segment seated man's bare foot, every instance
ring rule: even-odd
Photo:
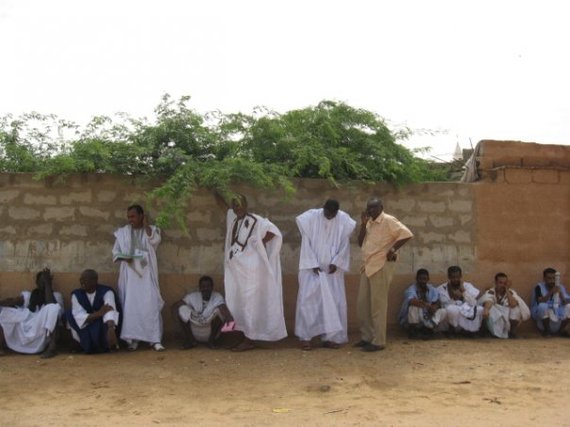
[[[309,341],[301,341],[301,349],[304,351],[311,351],[312,349],[311,342]]]

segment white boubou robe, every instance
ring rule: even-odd
[[[465,290],[463,294],[463,301],[452,299],[449,294],[448,287],[448,283],[441,284],[437,289],[439,293],[439,300],[441,305],[447,312],[447,323],[455,329],[462,329],[471,332],[476,332],[480,329],[482,321],[482,308],[477,305],[477,298],[479,291],[474,285],[468,282],[462,282]],[[442,330],[446,330],[445,325],[442,325]]]
[[[196,291],[186,295],[183,299],[184,305],[181,305],[178,310],[179,316],[185,323],[189,323],[195,339],[200,342],[207,342],[211,334],[211,323],[217,317],[221,317],[218,307],[226,303],[221,293],[213,291],[208,301],[204,300],[200,291]]]
[[[280,251],[282,243],[282,235],[278,228],[267,219],[254,214],[248,213],[243,219],[239,220],[231,208],[227,214],[227,227],[224,262],[224,279],[226,303],[235,320],[236,330],[242,331],[247,338],[254,340],[275,341],[287,337],[283,308],[282,281],[280,257]],[[268,231],[275,235],[265,246],[262,241]],[[235,227],[237,235],[237,241],[232,243],[232,235]]]
[[[21,353],[32,354],[42,352],[46,348],[50,336],[53,332],[59,320],[63,314],[64,306],[62,294],[58,292],[53,293],[56,303],[46,304],[42,306],[39,310],[33,312],[28,309],[31,294],[28,290],[21,293],[24,300],[23,306],[15,308],[9,307],[0,307],[0,324],[4,332],[5,340],[8,347],[14,351]]]
[[[161,313],[164,303],[160,293],[156,252],[157,247],[161,240],[160,231],[156,226],[150,226],[152,231],[149,237],[143,227],[140,237],[140,248],[132,244],[131,224],[118,229],[114,234],[116,238],[113,250],[113,262],[123,255],[135,256],[131,263],[120,261],[120,266],[118,283],[119,297],[122,303],[123,319],[120,338],[124,340],[137,340],[152,343],[161,342],[163,329]]]
[[[483,306],[489,301],[493,302],[486,323],[489,330],[493,335],[499,338],[507,338],[510,330],[510,320],[521,322],[530,319],[530,310],[524,301],[514,290],[509,290],[519,304],[515,307],[510,307],[506,295],[499,299],[495,294],[495,288],[487,290],[479,299],[478,303]]]
[[[345,272],[349,270],[350,262],[350,237],[357,223],[348,214],[339,210],[336,216],[329,220],[324,216],[322,208],[309,210],[297,217],[296,221],[302,237],[299,267],[299,288],[297,300],[295,330],[295,335],[303,341],[307,341],[316,336],[322,336],[323,340],[341,344],[348,342],[347,329],[347,309],[344,279]],[[336,265],[337,269],[332,275],[328,273],[330,264]],[[317,266],[322,270],[317,274],[312,270]]]

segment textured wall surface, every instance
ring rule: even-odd
[[[465,278],[482,289],[490,286],[497,270],[507,272],[523,295],[528,297],[533,284],[540,279],[542,269],[550,265],[560,270],[563,278],[567,278],[570,240],[570,173],[567,169],[544,166],[520,167],[520,158],[513,155],[519,166],[489,161],[487,157],[507,158],[495,140],[484,147],[480,164],[487,167],[484,180],[476,183],[428,183],[397,187],[383,184],[373,185],[355,184],[336,188],[322,180],[300,180],[296,182],[297,193],[287,200],[280,192],[265,192],[249,188],[237,188],[248,197],[251,211],[270,218],[281,230],[284,236],[282,255],[285,306],[288,328],[292,335],[297,285],[297,270],[300,241],[294,218],[307,209],[321,206],[326,198],[333,196],[358,223],[368,196],[377,194],[383,198],[386,212],[397,217],[414,232],[415,238],[402,249],[396,276],[390,294],[390,323],[394,325],[403,289],[409,284],[418,268],[428,268],[436,285],[444,280],[447,267],[455,263],[463,268]],[[0,297],[12,296],[33,286],[33,273],[48,265],[55,274],[55,286],[67,296],[78,283],[79,272],[88,267],[100,271],[101,281],[116,287],[117,266],[112,263],[113,230],[126,223],[126,207],[133,203],[145,204],[144,192],[153,187],[153,183],[129,178],[105,175],[76,175],[60,183],[52,180],[36,181],[28,174],[1,174],[0,179]],[[203,274],[213,275],[218,288],[223,289],[223,247],[225,232],[225,211],[208,191],[198,191],[187,208],[188,234],[175,229],[163,230],[163,240],[158,252],[162,294],[168,306],[196,286],[197,278]],[[352,267],[346,279],[350,329],[355,330],[355,304],[360,258],[355,232],[352,238]],[[167,334],[174,327],[167,309],[163,313]],[[559,161],[565,161],[568,151],[557,152]],[[534,151],[528,156],[540,159],[540,152]],[[513,151],[512,143],[504,143],[508,152]]]

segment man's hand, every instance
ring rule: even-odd
[[[457,300],[462,298],[463,297],[463,293],[460,288],[456,289],[452,289],[452,295],[453,299]]]
[[[313,268],[313,270],[314,274],[318,275],[321,270],[319,267],[317,267]]]
[[[364,225],[368,222],[369,218],[369,217],[366,211],[363,211],[361,214],[361,223]]]
[[[386,256],[387,261],[388,261],[392,262],[397,260],[397,254],[395,251],[389,250]]]
[[[327,273],[332,274],[334,274],[336,272],[337,268],[337,266],[333,264],[330,264],[329,267],[329,272]]]

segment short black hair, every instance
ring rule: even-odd
[[[462,269],[458,266],[450,266],[447,271],[448,276],[449,276],[454,273],[457,273],[462,274]]]
[[[544,269],[543,273],[543,277],[546,277],[547,274],[552,274],[556,273],[556,270],[553,268],[549,268],[551,267]]]
[[[93,279],[97,281],[98,279],[98,274],[95,270],[91,269],[87,269],[83,271],[81,275],[84,276],[86,276]]]
[[[214,282],[211,276],[206,275],[202,275],[199,280],[199,284],[203,282],[208,281],[214,286]]]
[[[367,205],[373,204],[377,204],[378,206],[383,207],[383,202],[381,198],[376,196],[373,196],[369,198],[367,202]]]
[[[423,268],[419,269],[418,268],[416,275],[416,279],[421,275],[426,275],[429,279],[429,271],[427,269]]]
[[[338,212],[340,206],[338,201],[334,199],[327,199],[323,206],[323,209],[328,211],[332,213],[334,213]]]
[[[127,209],[127,213],[128,212],[132,210],[136,210],[139,215],[140,215],[144,214],[144,210],[142,206],[138,204],[132,204],[134,205],[130,205]]]
[[[503,277],[507,278],[508,277],[507,274],[503,273],[504,272],[500,272],[495,275],[495,281],[499,280],[498,279],[498,278]]]

